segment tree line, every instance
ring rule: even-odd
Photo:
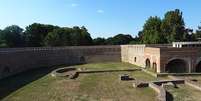
[[[0,47],[32,47],[55,46],[76,46],[99,45],[110,45],[133,44],[158,44],[171,43],[175,41],[197,41],[200,37],[201,39],[201,27],[198,27],[198,28],[194,33],[192,29],[190,29],[185,27],[185,24],[182,12],[178,9],[174,9],[176,10],[169,11],[165,14],[163,19],[159,18],[161,17],[153,16],[149,17],[146,21],[144,25],[142,30],[140,31],[139,32],[137,36],[133,38],[131,35],[127,34],[119,34],[112,37],[106,38],[102,38],[100,37],[93,39],[87,29],[83,26],[81,27],[75,26],[71,28],[67,27],[61,27],[53,25],[46,24],[34,23],[26,27],[25,30],[16,25],[9,26],[2,30],[0,30]]]
[[[37,23],[33,23],[25,28],[25,30],[16,25],[9,26],[2,30],[0,30],[0,47],[34,47],[53,46],[78,46],[97,45],[112,45],[127,44],[132,40],[133,40],[132,36],[130,35],[119,34],[113,37],[107,38],[109,39],[101,38],[97,38],[93,39],[87,29],[83,26],[81,27],[75,26],[72,28],[55,26],[53,25],[43,24]]]
[[[143,27],[143,30],[138,33],[138,37],[139,43],[148,44],[156,44],[171,43],[177,41],[198,41],[199,38],[201,38],[201,27],[197,27],[199,28],[195,31],[197,32],[193,32],[193,30],[185,27],[185,21],[184,23],[183,13],[178,9],[176,9],[172,11],[169,11],[165,14],[163,19],[159,18],[161,17],[153,16],[149,17],[147,21],[145,23]]]

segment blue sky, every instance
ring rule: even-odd
[[[109,37],[114,35],[120,33],[130,34],[134,36],[141,30],[144,23],[149,16],[156,16],[163,17],[164,13],[170,10],[179,9],[183,12],[185,22],[187,27],[191,28],[196,29],[199,24],[200,26],[201,18],[201,5],[200,7],[201,1],[199,0],[0,0],[0,29],[2,29],[9,25],[13,25],[13,24],[21,26],[23,28],[26,26],[35,22],[63,26],[71,27],[75,25],[82,26],[86,26],[91,34],[92,38],[99,37]]]

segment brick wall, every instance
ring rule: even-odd
[[[48,67],[58,65],[68,64],[66,65],[75,64],[86,63],[99,62],[122,61],[120,60],[121,56],[121,50],[120,46],[82,46],[78,47],[74,46],[75,47],[67,47],[41,48],[6,48],[0,49],[0,78],[2,78],[31,69],[41,67]]]
[[[68,65],[73,64],[87,63],[100,62],[112,62],[119,61],[126,62],[137,65],[143,67],[145,67],[145,63],[146,59],[150,59],[150,66],[153,67],[153,63],[156,67],[156,68],[157,73],[164,73],[166,64],[172,60],[175,59],[181,59],[187,62],[189,70],[189,72],[194,72],[195,70],[196,65],[201,61],[201,48],[175,48],[171,47],[168,45],[122,45],[120,46],[83,46],[61,47],[48,47],[40,48],[42,47],[36,48],[1,48],[0,51],[0,79],[5,77],[31,69],[41,67],[48,67],[57,65],[68,64]]]
[[[121,48],[121,55],[122,55],[121,59],[124,63],[125,62],[133,64],[144,67],[145,65],[144,61],[145,59],[144,57],[145,53],[144,55],[145,49],[145,45],[122,45]]]

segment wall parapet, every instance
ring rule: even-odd
[[[40,67],[49,67],[57,65],[64,65],[79,64],[83,63],[104,62],[120,62],[121,54],[121,50],[120,46],[72,46],[68,47],[41,47],[21,48],[1,48],[0,51],[0,79],[6,77],[22,72],[28,70]]]

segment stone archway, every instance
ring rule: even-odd
[[[146,68],[150,68],[151,66],[151,64],[150,59],[147,58],[145,62],[146,66]]]
[[[135,56],[134,58],[134,62],[137,62],[137,58]]]
[[[195,70],[195,72],[200,73],[201,73],[201,61],[196,65]]]
[[[180,59],[174,59],[170,61],[169,61],[167,65],[165,67],[165,72],[170,73],[187,73],[188,71],[188,65],[187,67],[188,63],[184,60]]]
[[[84,56],[80,56],[79,59],[80,63],[86,63],[86,60]]]
[[[11,71],[9,67],[5,66],[1,66],[2,68],[0,71],[0,76],[4,76],[8,75]]]
[[[157,72],[157,65],[155,61],[153,64],[153,68],[154,72]]]

